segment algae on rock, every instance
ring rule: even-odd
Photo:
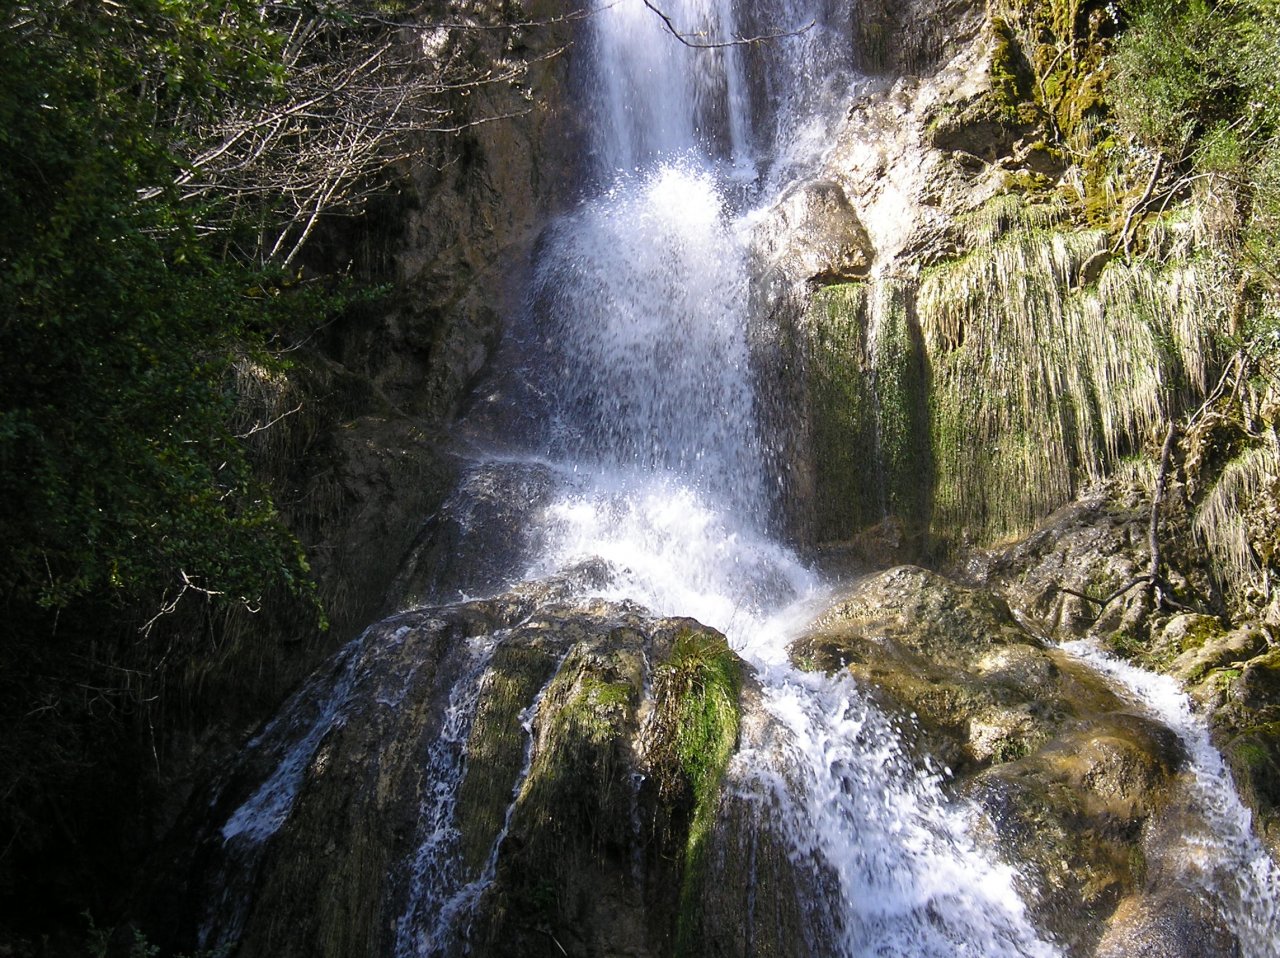
[[[903,723],[918,752],[950,767],[953,789],[979,804],[995,828],[990,837],[1020,869],[1029,886],[1028,905],[1037,922],[1075,953],[1089,954],[1126,903],[1145,902],[1154,892],[1147,871],[1163,866],[1163,848],[1146,840],[1149,826],[1160,822],[1171,802],[1183,756],[1175,735],[1152,721],[1134,715],[1101,678],[1045,644],[1017,622],[1006,604],[988,590],[966,587],[918,567],[898,567],[867,578],[850,588],[791,648],[793,659],[832,672],[844,672],[872,689],[887,709],[915,720]],[[1217,933],[1210,916],[1198,915],[1188,925],[1207,935]],[[1192,889],[1180,887],[1162,891],[1189,905],[1195,897]]]
[[[864,529],[893,517],[917,537],[927,525],[931,491],[925,368],[919,333],[911,315],[910,287],[902,283],[878,282],[827,286],[815,292],[802,328],[809,365],[807,429],[817,488],[816,522],[824,542],[849,540]]]
[[[216,808],[244,819],[283,755],[298,748],[296,788],[269,825],[224,836],[218,822],[207,826],[200,902],[216,902],[207,942],[233,944],[240,955],[390,953],[408,942],[493,956],[613,953],[622,941],[635,956],[713,953],[742,933],[735,916],[718,912],[751,900],[757,886],[753,865],[724,870],[729,838],[760,850],[764,883],[794,897],[809,885],[801,867],[789,860],[775,827],[726,794],[725,781],[744,726],[769,724],[756,690],[744,711],[745,667],[721,634],[688,619],[655,619],[633,604],[574,599],[571,575],[497,597],[406,612],[370,630],[335,668],[332,708],[318,708],[327,679],[301,695],[228,782]],[[794,936],[804,904],[798,899],[757,915],[749,934],[774,954],[807,954],[782,944]]]

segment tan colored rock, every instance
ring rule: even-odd
[[[823,284],[846,281],[865,276],[870,269],[874,253],[866,232],[840,184],[829,179],[803,183],[791,189],[776,204],[765,221],[756,230],[753,237],[753,251],[761,262],[763,271],[779,272],[793,281]]]
[[[1196,683],[1211,671],[1250,659],[1268,647],[1267,635],[1260,628],[1247,626],[1223,634],[1216,621],[1206,616],[1199,616],[1195,625],[1200,626],[1199,647],[1188,648],[1169,665],[1168,673],[1185,683]],[[1167,628],[1165,634],[1170,635]]]
[[[1184,756],[1174,733],[1132,713],[1099,677],[1023,629],[1003,602],[985,590],[961,586],[935,573],[907,566],[872,575],[851,586],[792,648],[793,658],[808,667],[845,671],[877,693],[886,708],[913,716],[918,749],[952,768],[956,788],[985,810],[994,828],[992,838],[1032,884],[1030,906],[1038,922],[1076,953],[1088,955],[1119,905],[1145,893],[1147,845],[1144,836],[1147,824],[1164,816]]]

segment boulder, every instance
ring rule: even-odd
[[[850,587],[792,647],[793,659],[805,667],[846,672],[875,691],[886,708],[911,716],[922,760],[948,764],[955,792],[981,807],[995,842],[1008,861],[1015,862],[1029,886],[1029,905],[1037,923],[1075,954],[1088,954],[1104,935],[1128,934],[1109,925],[1121,904],[1150,896],[1148,858],[1159,860],[1160,851],[1146,840],[1148,825],[1164,816],[1185,758],[1177,737],[1163,726],[1137,715],[1096,675],[1021,626],[1003,600],[986,590],[962,586],[936,573],[906,565],[870,576]],[[1171,881],[1168,895],[1190,895]]]
[[[826,284],[846,281],[867,275],[875,255],[869,237],[842,186],[833,180],[818,180],[801,183],[785,193],[756,230],[753,239],[753,250],[764,266],[762,273],[777,271],[794,281]]]
[[[421,608],[394,616],[371,628],[301,690],[227,774],[205,826],[188,919],[188,941],[201,948],[233,947],[237,956],[336,956],[420,952],[501,956],[733,954],[799,955],[829,952],[803,925],[810,885],[761,805],[736,795],[732,762],[741,742],[760,749],[776,731],[744,666],[720,634],[690,619],[656,618],[633,604],[575,598],[608,573],[599,563],[488,599]],[[774,904],[757,909],[756,896],[766,889]]]

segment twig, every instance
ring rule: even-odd
[[[689,39],[696,34],[685,34],[678,29],[670,15],[649,0],[642,0],[645,6],[662,20],[666,28],[679,42],[688,47],[696,49],[714,49],[753,44],[802,35],[816,26],[816,21],[812,20],[801,28],[746,38],[737,38],[726,41],[703,41]]]
[[[1100,598],[1062,586],[1058,586],[1058,591],[1086,600],[1099,606],[1099,615],[1109,605],[1138,585],[1148,581],[1151,576],[1144,574],[1133,578],[1104,598]]]
[[[1133,221],[1138,212],[1150,201],[1159,177],[1163,171],[1164,159],[1163,154],[1157,152],[1156,161],[1146,187],[1142,196],[1128,211],[1120,236],[1111,252],[1117,252],[1122,245],[1127,259],[1130,255],[1130,243],[1129,232]]]
[[[265,430],[271,427],[285,418],[301,411],[304,405],[300,402],[297,406],[281,414],[268,422],[264,424],[257,424],[245,433],[236,434],[234,438],[239,439],[245,439],[257,433]]]
[[[1176,425],[1170,421],[1162,447],[1160,463],[1152,498],[1148,530],[1148,545],[1151,553],[1147,573],[1135,576],[1103,598],[1098,597],[1060,585],[1056,586],[1058,591],[1085,600],[1098,606],[1097,618],[1113,602],[1126,594],[1139,585],[1146,584],[1152,597],[1153,609],[1165,605],[1192,612],[1198,611],[1171,598],[1172,586],[1160,575],[1161,555],[1158,535],[1160,512],[1166,490],[1168,473],[1177,434]]]
[[[1160,547],[1158,533],[1160,510],[1166,490],[1168,472],[1177,433],[1176,424],[1171,421],[1168,426],[1161,452],[1160,464],[1152,499],[1149,527],[1148,542],[1151,555],[1147,576],[1154,607],[1159,607],[1164,599],[1164,591],[1161,587],[1160,571]]]

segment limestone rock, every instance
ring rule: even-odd
[[[1145,841],[1147,826],[1165,815],[1184,755],[1174,733],[1134,713],[1097,676],[1021,627],[1003,601],[986,590],[966,587],[919,568],[901,567],[870,576],[850,588],[792,647],[793,658],[807,667],[845,671],[877,691],[884,705],[917,720],[917,748],[950,767],[956,789],[984,809],[993,827],[993,839],[1033,885],[1029,903],[1040,924],[1076,953],[1087,954],[1103,936],[1118,906],[1148,892],[1146,858],[1159,859],[1160,850]]]
[[[429,607],[399,614],[372,628],[315,677],[263,733],[223,784],[202,847],[196,898],[210,909],[191,918],[205,928],[201,948],[234,943],[237,956],[396,954],[397,944],[486,956],[653,955],[726,953],[746,941],[755,954],[824,954],[824,946],[805,938],[803,898],[810,890],[759,805],[732,798],[724,784],[740,739],[758,749],[775,733],[754,686],[721,635],[688,619],[656,619],[632,604],[572,599],[605,571],[595,565],[488,599]],[[779,898],[745,929],[738,917],[762,888]]]
[[[1187,684],[1198,682],[1210,671],[1248,660],[1268,647],[1267,635],[1257,626],[1249,626],[1223,633],[1215,620],[1206,616],[1198,616],[1189,624],[1200,629],[1199,644],[1188,648],[1174,659],[1168,670],[1171,675]],[[1163,641],[1169,642],[1171,627],[1165,626]],[[1190,616],[1180,616],[1177,621],[1182,626]]]
[[[796,281],[823,284],[845,281],[866,275],[875,256],[869,238],[842,187],[833,180],[803,182],[789,191],[778,202],[765,222],[757,228],[753,243],[754,251],[764,265],[763,271],[778,271]]]

